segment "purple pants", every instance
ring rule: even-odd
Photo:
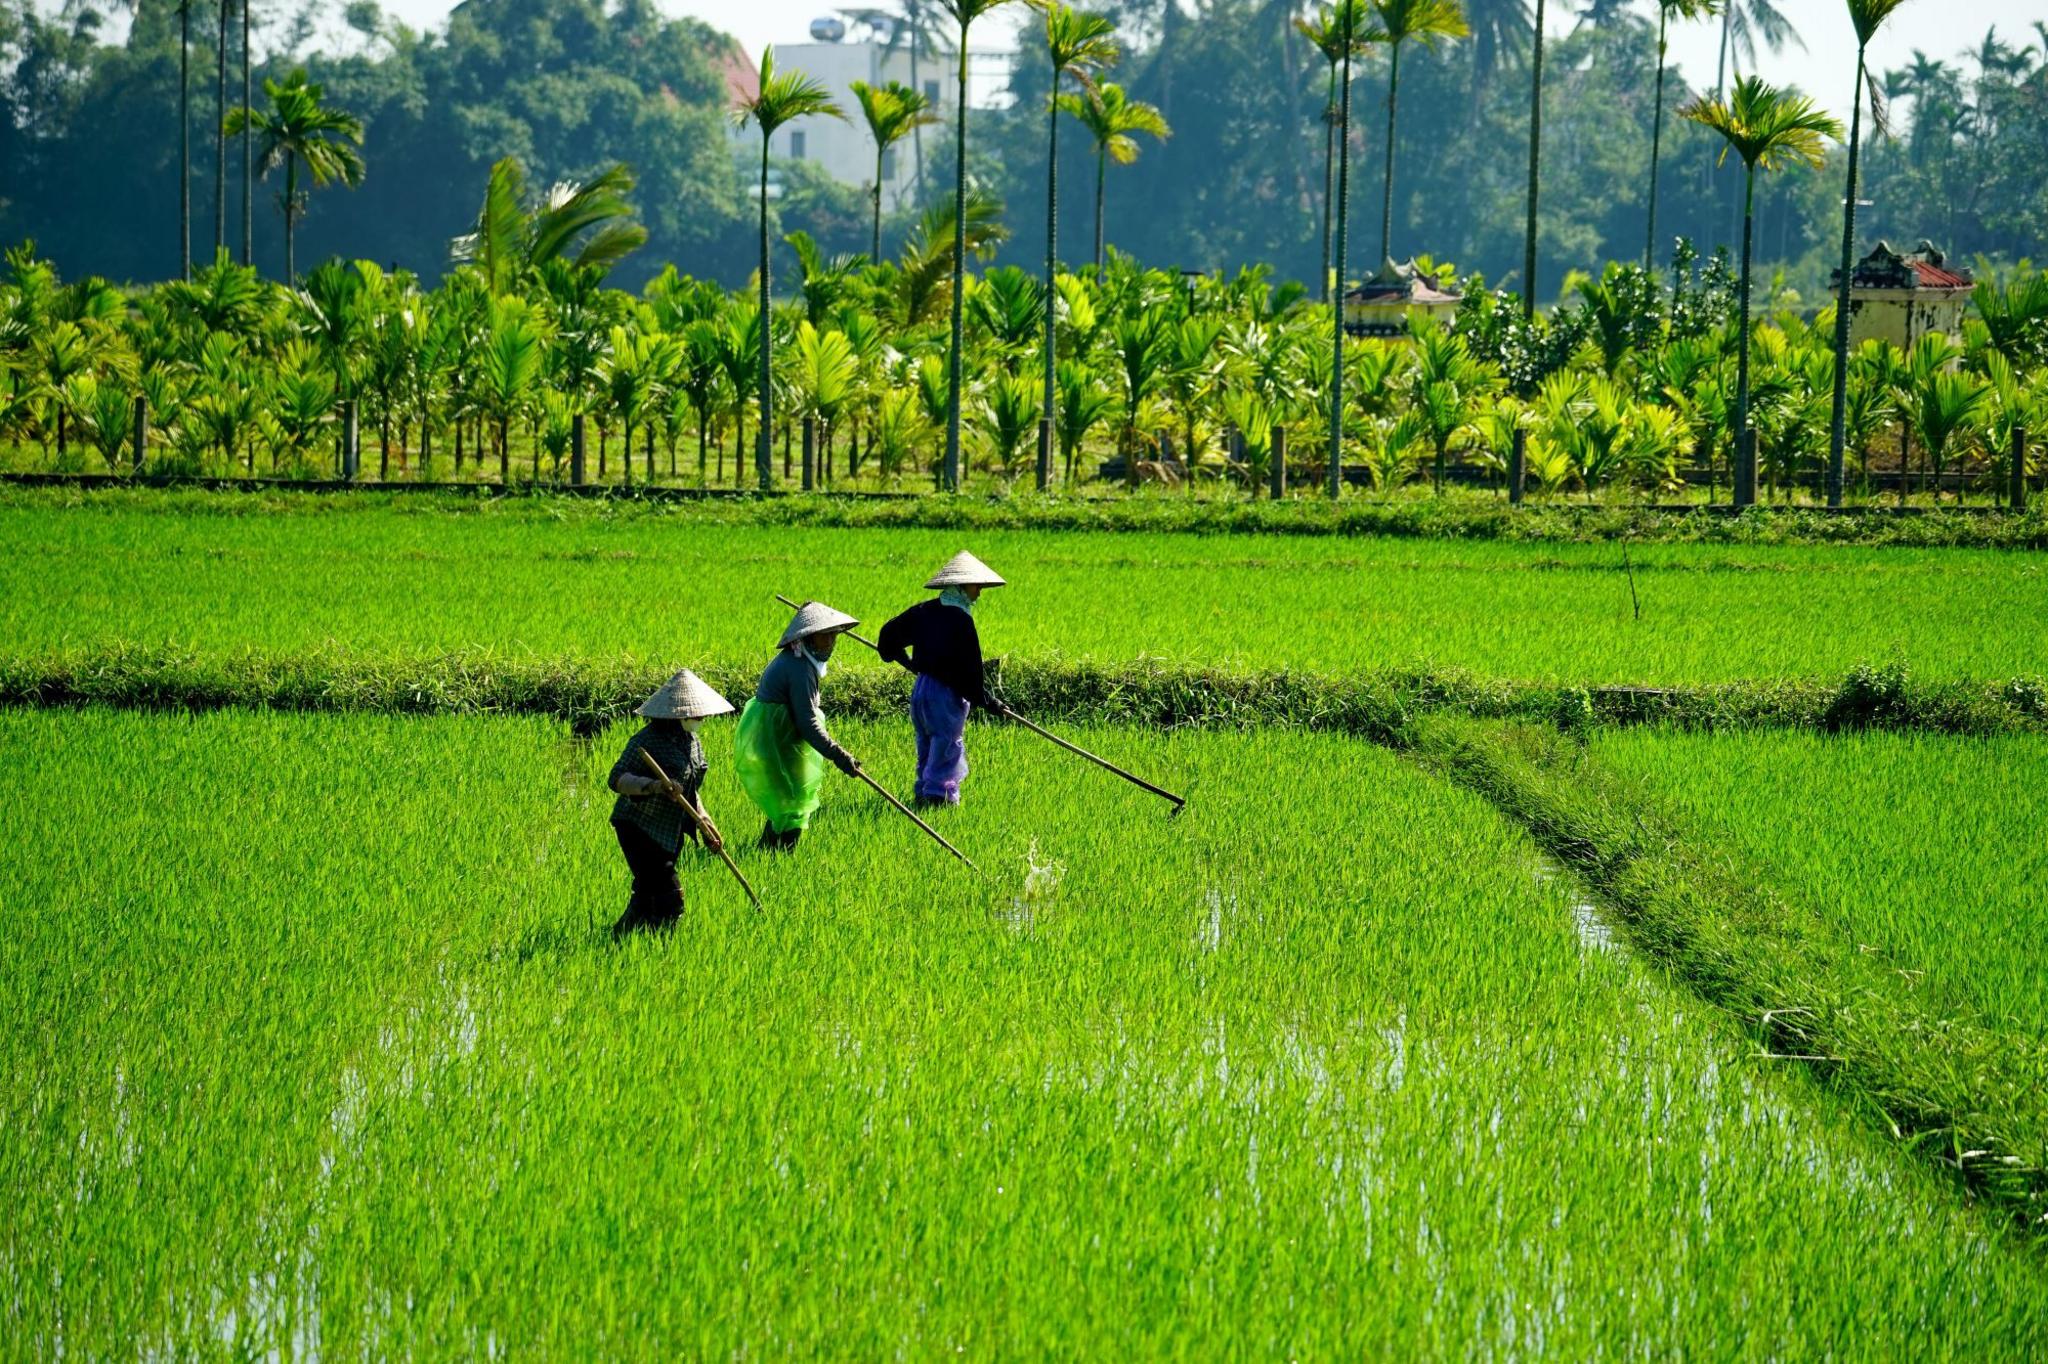
[[[964,731],[971,705],[950,687],[922,673],[915,680],[910,704],[916,739],[918,773],[914,790],[917,798],[957,805],[960,798],[960,787],[969,770],[964,747]]]

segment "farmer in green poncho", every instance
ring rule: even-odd
[[[860,622],[819,602],[808,602],[798,609],[779,641],[777,656],[764,672],[739,721],[735,745],[735,770],[745,790],[768,819],[759,843],[769,849],[793,849],[817,808],[827,760],[849,776],[859,774],[859,764],[825,729],[819,703],[821,687],[838,635]]]

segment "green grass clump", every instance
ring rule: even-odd
[[[1990,551],[1666,545],[1630,551],[1643,618],[1637,621],[1619,547],[1389,539],[1291,538],[975,530],[972,547],[1017,585],[988,599],[980,618],[990,651],[1120,666],[1141,658],[1242,673],[1280,669],[1346,677],[1383,669],[1555,685],[1688,687],[1793,679],[1833,685],[1857,665],[1901,657],[1927,682],[2000,680],[2041,671],[2040,622],[2048,617],[2048,566],[2039,557]],[[815,595],[875,622],[923,596],[919,586],[969,532],[915,528],[863,530],[726,524],[690,508],[619,513],[563,499],[449,506],[445,501],[317,499],[305,515],[194,515],[192,502],[15,500],[0,502],[0,646],[12,657],[114,642],[292,655],[336,643],[369,656],[479,649],[551,659],[642,660],[650,667],[760,667],[785,621],[771,594]]]
[[[1902,514],[1887,505],[1832,513],[1809,507],[1757,506],[1738,516],[1725,506],[1656,507],[1535,501],[1512,509],[1498,492],[1453,490],[1443,497],[1412,489],[1392,498],[1348,497],[1334,504],[1310,490],[1278,503],[1221,490],[1129,492],[1099,485],[1046,497],[1023,491],[967,496],[927,496],[910,483],[901,493],[851,495],[782,493],[767,497],[693,488],[590,488],[576,494],[516,488],[509,494],[487,483],[434,488],[282,487],[265,483],[182,478],[40,479],[32,475],[0,483],[0,500],[165,506],[211,514],[317,514],[345,502],[434,505],[446,510],[501,500],[521,503],[549,517],[664,515],[681,503],[695,518],[737,525],[797,525],[820,528],[915,528],[954,531],[1015,530],[1417,538],[1587,545],[1629,538],[1637,542],[1757,545],[1845,545],[2048,549],[2048,512],[2039,498],[2029,513],[1917,506]]]
[[[1433,713],[1545,721],[1569,733],[1604,725],[1656,724],[1710,729],[1775,728],[1839,729],[1848,724],[1964,735],[2040,730],[2046,718],[2028,678],[1991,686],[1957,681],[1927,684],[1887,675],[1881,706],[1871,708],[1867,669],[1838,682],[1739,683],[1697,688],[1564,688],[1481,679],[1458,671],[1378,670],[1340,677],[1281,671],[1254,672],[1140,661],[1114,666],[1054,658],[1006,660],[999,670],[998,693],[1021,712],[1039,719],[1181,728],[1287,728],[1362,736],[1400,746],[1414,718]],[[0,703],[198,710],[235,706],[307,711],[536,714],[560,717],[584,732],[628,714],[670,674],[665,665],[468,651],[368,656],[332,646],[294,654],[212,653],[188,647],[115,645],[61,650],[48,656],[0,657]],[[907,706],[911,678],[849,645],[829,687],[833,713],[859,718],[897,715]],[[696,670],[715,687],[736,699],[749,695],[758,678],[756,666],[705,663]]]
[[[1788,897],[1839,933],[1939,996],[1969,1002],[1984,1024],[2048,1046],[2048,742],[2036,736],[1960,742],[1921,735],[1684,735],[1652,730],[1600,737],[1594,748],[1601,762],[1641,783],[1645,792],[1722,849],[1767,872]]]
[[[1717,1014],[1584,934],[1570,895],[1487,805],[1375,746],[1309,735],[1082,732],[1079,738],[1192,794],[1183,816],[1015,730],[974,734],[968,805],[941,822],[992,874],[977,881],[871,796],[834,776],[812,837],[793,860],[739,852],[769,906],[757,916],[712,862],[687,861],[691,913],[673,936],[612,947],[602,934],[625,892],[597,784],[624,729],[584,747],[539,719],[0,711],[0,799],[12,834],[1,857],[0,1197],[11,1211],[0,1244],[8,1340],[22,1354],[625,1357],[804,1355],[1360,1356],[2031,1357],[2048,1345],[2041,1261],[1755,1046]],[[906,784],[911,736],[901,720],[839,728],[884,781]],[[749,833],[719,722],[705,800],[738,843]]]

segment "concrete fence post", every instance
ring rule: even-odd
[[[586,483],[586,460],[587,442],[585,413],[577,412],[572,415],[571,440],[571,466],[570,473],[572,485],[580,487]]]
[[[1518,426],[1512,434],[1507,476],[1509,501],[1512,506],[1521,506],[1525,496],[1526,470],[1527,430]]]
[[[1270,492],[1273,500],[1283,499],[1287,493],[1287,428],[1277,425],[1272,429],[1270,463]]]
[[[133,454],[133,468],[138,473],[142,470],[145,461],[148,433],[147,400],[139,394],[134,398],[132,428]]]
[[[816,426],[814,418],[807,415],[801,421],[801,489],[807,493],[815,489],[816,464]]]
[[[2026,472],[2027,433],[2023,426],[2015,426],[2012,432],[2010,454],[2010,506],[2015,511],[2024,511],[2027,505],[2028,495]]]

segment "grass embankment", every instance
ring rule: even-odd
[[[597,507],[607,516],[632,507],[655,515],[680,509],[727,524],[857,528],[1143,532],[1491,540],[1525,543],[1692,543],[1746,545],[1844,545],[2048,549],[2048,501],[2038,498],[2028,513],[1920,501],[1903,511],[1884,501],[1833,512],[1811,505],[1761,505],[1740,515],[1721,505],[1669,506],[1541,501],[1512,509],[1500,494],[1457,490],[1440,497],[1417,488],[1380,500],[1352,494],[1335,504],[1309,490],[1279,502],[1213,492],[1091,490],[1045,496],[1021,490],[932,497],[891,491],[885,496],[785,492],[765,497],[726,488],[590,489],[572,493],[557,489],[500,488],[490,484],[413,490],[321,485],[270,487],[259,482],[159,479],[139,488],[114,478],[74,483],[0,482],[0,500],[194,502],[234,514],[296,513],[335,502],[474,504],[479,498],[539,504],[554,514],[577,515],[573,507]]]
[[[1540,721],[1571,732],[1594,725],[1658,724],[1699,729],[1892,729],[1954,734],[2037,732],[2048,727],[2048,696],[2038,678],[1991,684],[1916,681],[1900,671],[1860,670],[1837,682],[1792,682],[1656,689],[1563,687],[1503,682],[1454,671],[1375,670],[1347,677],[1195,667],[1145,660],[1122,666],[1022,658],[1001,664],[999,690],[1012,706],[1038,719],[1161,727],[1298,729],[1398,741],[1414,718],[1432,714]],[[585,731],[624,716],[669,675],[670,667],[627,660],[600,662],[475,652],[367,655],[336,648],[281,654],[115,645],[0,658],[0,705],[101,705],[159,710],[255,707],[300,711],[543,715],[560,718]],[[857,720],[900,716],[908,705],[910,675],[878,663],[849,642],[825,687],[828,711]],[[737,703],[753,692],[759,664],[699,664],[700,675]]]
[[[1145,657],[1242,673],[1282,669],[1351,676],[1386,669],[1556,685],[1681,687],[1785,679],[1834,684],[1858,665],[1900,658],[1925,680],[2009,678],[2042,672],[2041,622],[2048,619],[2048,558],[1988,551],[1663,545],[1534,545],[1377,539],[1272,539],[1034,531],[847,530],[724,525],[689,513],[605,516],[560,500],[481,505],[359,504],[327,498],[320,513],[286,517],[191,515],[173,505],[0,505],[0,652],[19,657],[116,642],[286,654],[342,643],[365,656],[467,650],[686,666],[760,666],[787,618],[772,594],[817,595],[874,623],[919,598],[928,573],[966,542],[1016,585],[987,599],[978,616],[989,652],[1120,665]]]
[[[1298,735],[1091,733],[1082,737],[1194,794],[1182,816],[1015,731],[976,736],[970,804],[943,819],[993,877],[975,880],[869,795],[834,777],[811,841],[793,861],[740,851],[769,908],[756,916],[713,862],[685,859],[693,911],[672,937],[612,948],[601,933],[625,891],[597,783],[623,731],[585,751],[539,720],[0,712],[0,798],[14,835],[0,852],[0,1010],[0,1191],[8,1337],[29,1354],[607,1355],[1342,1356],[2034,1357],[2048,1347],[2042,1264],[1841,1109],[1815,1104],[1716,1012],[1579,936],[1564,885],[1537,877],[1525,839],[1479,800],[1368,744]],[[902,724],[840,727],[886,781],[903,782],[911,737]],[[726,720],[710,727],[712,811],[743,836]]]
[[[1831,738],[1802,735],[1686,735],[1647,730],[1600,735],[1593,747],[1603,766],[1640,783],[1645,797],[1668,809],[1717,849],[1764,869],[1786,898],[1846,939],[1913,967],[1939,997],[1968,1002],[1985,1026],[2048,1044],[2048,748],[2048,740],[2024,736],[1977,742],[1883,733]]]
[[[2039,1236],[2048,1236],[2048,1047],[2040,1039],[1987,1023],[1966,987],[1920,977],[1920,958],[1874,950],[1835,915],[1780,893],[1770,865],[1726,852],[1715,831],[1665,816],[1634,778],[1617,776],[1573,739],[1530,727],[1497,728],[1439,722],[1417,732],[1417,752],[1524,826],[1551,855],[1580,875],[1614,911],[1630,937],[1670,972],[1746,1027],[1772,1062],[1806,1069],[1851,1107],[1867,1109],[1901,1141],[1955,1171],[1970,1189]],[[1741,819],[1765,819],[1768,812],[1744,808]],[[2039,933],[2037,904],[2025,928]]]

